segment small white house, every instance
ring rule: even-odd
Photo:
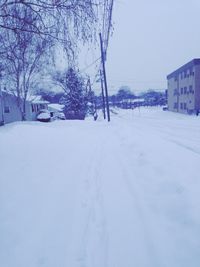
[[[20,110],[19,107],[17,99],[18,98],[13,95],[5,92],[0,92],[0,125],[2,125],[16,121],[18,121],[22,120],[22,115]]]
[[[28,120],[33,120],[33,121],[37,119],[37,117],[38,113],[42,110],[48,110],[48,106],[49,102],[44,100],[43,100],[41,96],[31,96],[30,98],[29,96],[27,103],[28,101],[28,106],[26,111],[27,119]]]
[[[15,96],[14,95],[4,91],[0,93],[0,125],[2,125],[13,122],[22,120],[22,113],[20,110],[20,106],[19,99]],[[26,102],[26,120],[31,121],[36,120],[37,118],[38,113],[43,109],[48,109],[48,104],[49,102],[42,100],[40,96],[30,97]]]

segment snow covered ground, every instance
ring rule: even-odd
[[[165,112],[158,108],[129,111],[118,111],[118,115],[113,113],[110,125],[102,120],[95,122],[91,120],[83,121],[58,121],[46,124],[37,122],[15,123],[0,128],[0,266],[5,267],[160,267],[200,267],[200,118],[197,117]]]

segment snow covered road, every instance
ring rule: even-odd
[[[16,123],[0,128],[0,266],[5,267],[156,267],[200,267],[200,196],[199,192],[200,184],[200,119],[196,117],[164,112],[157,108],[128,111],[122,111],[113,116],[110,125],[102,121],[61,121],[48,124],[36,123]]]

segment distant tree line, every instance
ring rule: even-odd
[[[127,109],[128,108],[132,108],[140,106],[147,106],[166,105],[167,103],[167,98],[165,90],[164,92],[157,90],[149,90],[145,92],[143,92],[138,95],[134,94],[128,86],[122,86],[117,92],[117,93],[112,95],[109,97],[109,101],[111,106],[123,108]]]
[[[167,97],[166,90],[162,91],[150,89],[150,90],[147,91],[140,94],[140,97],[144,99],[144,105],[149,106],[154,106],[158,105],[162,106],[167,104]]]
[[[83,81],[75,88],[82,88],[79,93],[80,97],[73,97],[73,94],[77,94],[79,92],[74,89],[74,93],[70,95],[68,92],[68,88],[73,88],[73,86],[67,86],[65,78],[61,78],[63,74],[62,75],[57,73],[57,81],[59,80],[65,87],[64,92],[53,92],[42,90],[38,92],[43,98],[51,103],[60,103],[64,104],[64,101],[71,101],[72,105],[70,109],[74,112],[76,112],[75,105],[76,100],[84,99],[84,101],[81,101],[84,107],[84,114],[88,113],[94,114],[96,109],[102,109],[103,107],[102,95],[96,95],[94,91],[86,91],[86,83],[83,78],[84,77],[80,78],[80,74],[75,74]],[[128,86],[122,86],[117,92],[109,97],[109,103],[111,107],[117,107],[125,109],[131,109],[136,107],[145,106],[159,106],[157,105],[163,106],[167,104],[167,96],[165,91],[153,90],[148,90],[139,94],[140,95],[135,95]],[[77,80],[73,78],[74,74],[73,73],[71,81]]]

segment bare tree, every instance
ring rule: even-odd
[[[0,5],[0,61],[3,61],[6,71],[6,83],[9,83],[9,88],[13,93],[17,95],[20,108],[22,112],[22,118],[25,119],[25,103],[31,87],[31,82],[35,74],[39,71],[40,63],[47,51],[47,49],[58,42],[62,44],[68,56],[68,59],[74,61],[75,53],[77,47],[78,41],[86,42],[96,40],[96,35],[99,31],[101,24],[105,24],[105,18],[108,19],[105,14],[109,0],[21,0],[1,0]]]
[[[3,51],[1,58],[1,62],[4,64],[5,68],[4,82],[7,86],[7,90],[12,93],[17,97],[18,103],[22,116],[22,120],[26,120],[26,102],[34,76],[38,73],[41,61],[45,53],[47,48],[49,47],[48,38],[42,38],[35,36],[29,31],[9,31],[4,28],[0,33],[0,37],[1,51]],[[10,18],[12,25],[20,26],[23,27],[23,24],[30,23],[29,26],[35,19],[35,15],[27,9],[13,9],[13,13],[17,18],[19,11],[21,15],[23,14],[24,21],[20,23],[14,17]],[[32,28],[32,26],[26,27],[27,29]],[[6,24],[6,20],[4,23]]]
[[[25,31],[40,35],[49,35],[54,39],[58,39],[64,41],[66,45],[70,46],[72,34],[79,38],[85,41],[92,38],[97,21],[100,14],[100,10],[103,10],[103,7],[105,0],[35,0],[3,0],[0,5],[0,27],[8,30],[19,31]],[[35,15],[35,20],[30,22],[26,22],[26,28],[23,24],[24,18],[23,14],[18,13],[17,15],[13,13],[13,9],[26,9],[31,12]],[[9,18],[13,18],[18,21],[17,25],[13,25],[11,19]],[[7,22],[5,25],[5,18]]]

